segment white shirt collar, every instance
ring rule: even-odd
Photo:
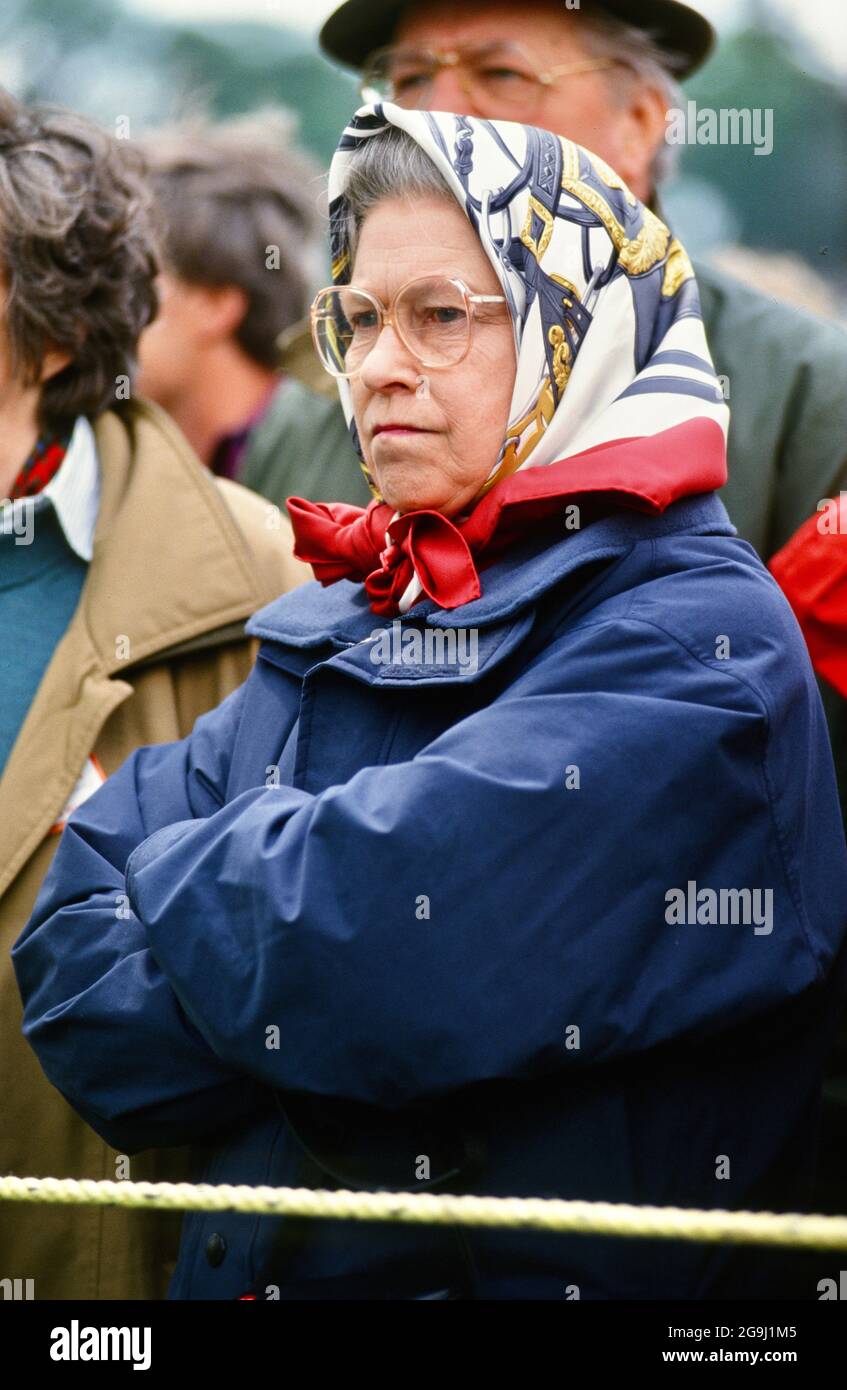
[[[80,416],[76,420],[65,457],[56,473],[47,485],[33,497],[6,502],[3,510],[12,507],[13,518],[4,518],[4,529],[15,530],[16,513],[31,509],[36,512],[49,500],[52,504],[67,541],[76,554],[85,561],[91,561],[93,554],[93,541],[100,504],[100,468],[94,432],[87,418]]]

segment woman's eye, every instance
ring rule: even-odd
[[[464,310],[453,306],[444,306],[442,307],[434,306],[427,310],[427,315],[431,321],[437,324],[454,324],[464,321],[465,317]]]
[[[376,314],[373,310],[354,312],[349,318],[350,325],[353,331],[365,331],[373,328],[376,324]]]

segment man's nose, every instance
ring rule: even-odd
[[[482,115],[475,107],[470,91],[465,90],[469,80],[461,68],[446,66],[438,69],[427,88],[425,104],[429,109],[475,115]]]

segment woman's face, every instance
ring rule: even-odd
[[[399,512],[428,508],[449,516],[461,512],[476,496],[495,464],[506,429],[516,370],[513,330],[506,302],[475,307],[470,352],[457,366],[436,369],[424,367],[409,352],[391,326],[386,325],[359,372],[350,382],[354,413],[364,457],[385,502]],[[350,283],[375,294],[386,307],[402,284],[417,276],[436,274],[461,279],[471,292],[497,295],[503,293],[496,274],[465,214],[454,200],[432,196],[412,202],[402,198],[382,200],[368,214],[363,222]],[[402,430],[381,430],[386,425],[407,426]]]

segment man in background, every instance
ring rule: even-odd
[[[445,110],[536,124],[566,136],[604,158],[642,200],[659,209],[655,192],[669,173],[675,148],[666,143],[666,112],[685,105],[678,83],[698,68],[713,49],[716,34],[696,8],[669,0],[585,0],[575,9],[558,0],[525,0],[519,7],[501,0],[347,0],[325,22],[319,36],[323,51],[335,61],[361,71],[362,100],[392,100],[403,106]],[[821,322],[695,260],[704,319],[716,372],[725,379],[730,404],[729,479],[721,494],[738,532],[766,559],[778,550],[826,497],[836,497],[847,482],[847,335],[837,324]],[[751,149],[733,146],[725,158],[751,159]],[[347,446],[348,469],[355,468],[356,454]],[[277,422],[283,432],[289,423],[282,413]]]
[[[164,224],[164,268],[158,282],[162,304],[159,316],[141,337],[139,391],[169,411],[202,461],[217,475],[234,478],[283,507],[287,494],[365,502],[370,499],[358,466],[349,462],[349,447],[339,462],[337,439],[346,440],[346,426],[338,424],[335,391],[331,400],[278,371],[278,338],[302,318],[314,292],[324,278],[325,224],[320,212],[324,196],[322,175],[309,159],[291,145],[288,119],[281,112],[267,112],[214,125],[197,121],[150,134],[142,142]],[[298,441],[305,435],[311,442],[305,457]]]

